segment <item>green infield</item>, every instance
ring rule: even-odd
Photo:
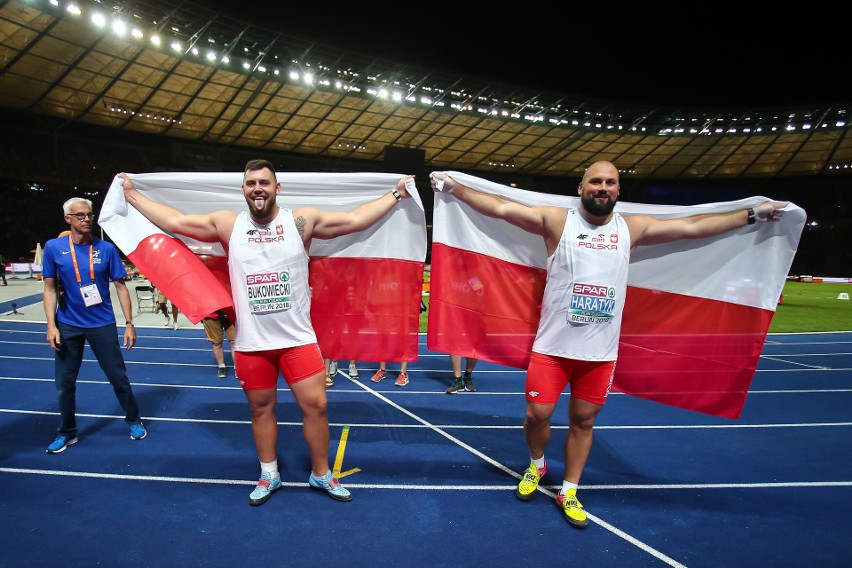
[[[825,331],[852,331],[852,300],[849,299],[852,294],[852,284],[842,283],[809,282],[787,281],[784,287],[783,302],[779,303],[769,329],[770,333],[816,332]]]

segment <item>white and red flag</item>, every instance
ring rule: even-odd
[[[806,220],[805,211],[791,203],[780,222],[752,224],[716,237],[634,248],[631,257],[626,302],[613,389],[624,393],[699,412],[736,419],[740,414]],[[505,222],[481,215],[449,194],[435,193],[427,347],[434,350],[478,358],[518,368],[526,368],[537,327],[546,274],[546,249],[542,238]],[[619,201],[615,210],[625,215],[642,214],[665,218],[741,210],[767,201],[761,196],[736,201],[687,206],[646,205]],[[545,194],[505,186],[458,172],[444,172],[466,186],[529,205],[550,205],[571,208],[579,206],[579,197]]]
[[[324,358],[376,361],[416,361],[421,294],[427,242],[425,212],[416,190],[410,199],[403,199],[391,212],[367,230],[327,240],[313,239],[310,250],[310,283],[312,291],[312,320]],[[99,222],[113,242],[193,323],[220,309],[233,310],[225,251],[219,243],[206,243],[161,231],[125,201],[120,178],[114,178],[100,213]],[[402,174],[374,173],[282,173],[276,174],[282,187],[276,203],[286,209],[310,206],[329,211],[349,211],[394,189]],[[187,213],[203,214],[225,209],[241,212],[247,208],[241,189],[243,173],[169,173],[129,174],[137,189],[148,197]]]

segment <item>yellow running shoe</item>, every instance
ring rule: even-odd
[[[515,494],[518,499],[526,501],[534,496],[540,480],[547,472],[547,465],[540,469],[532,462],[525,471],[523,476],[516,490]]]
[[[576,490],[570,488],[566,494],[559,492],[556,500],[557,504],[562,510],[567,521],[573,526],[577,528],[586,528],[588,524],[588,519],[586,514],[576,496]]]

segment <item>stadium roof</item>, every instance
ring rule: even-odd
[[[0,106],[27,113],[208,144],[381,162],[387,146],[423,152],[428,169],[451,169],[485,173],[580,177],[592,160],[609,159],[635,179],[695,180],[788,177],[849,173],[852,157],[848,100],[808,106],[797,104],[734,108],[680,107],[632,103],[514,86],[432,68],[415,67],[395,60],[393,52],[378,58],[285,35],[267,27],[263,12],[251,11],[251,23],[198,4],[157,0],[112,2],[24,0],[0,2],[0,41],[4,54],[0,70]]]

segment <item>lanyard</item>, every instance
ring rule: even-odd
[[[68,236],[70,251],[71,254],[78,286],[82,286],[80,273],[76,256],[75,247],[70,233]],[[89,248],[90,274],[90,279],[93,284],[95,283],[94,274],[93,251],[93,241]]]

